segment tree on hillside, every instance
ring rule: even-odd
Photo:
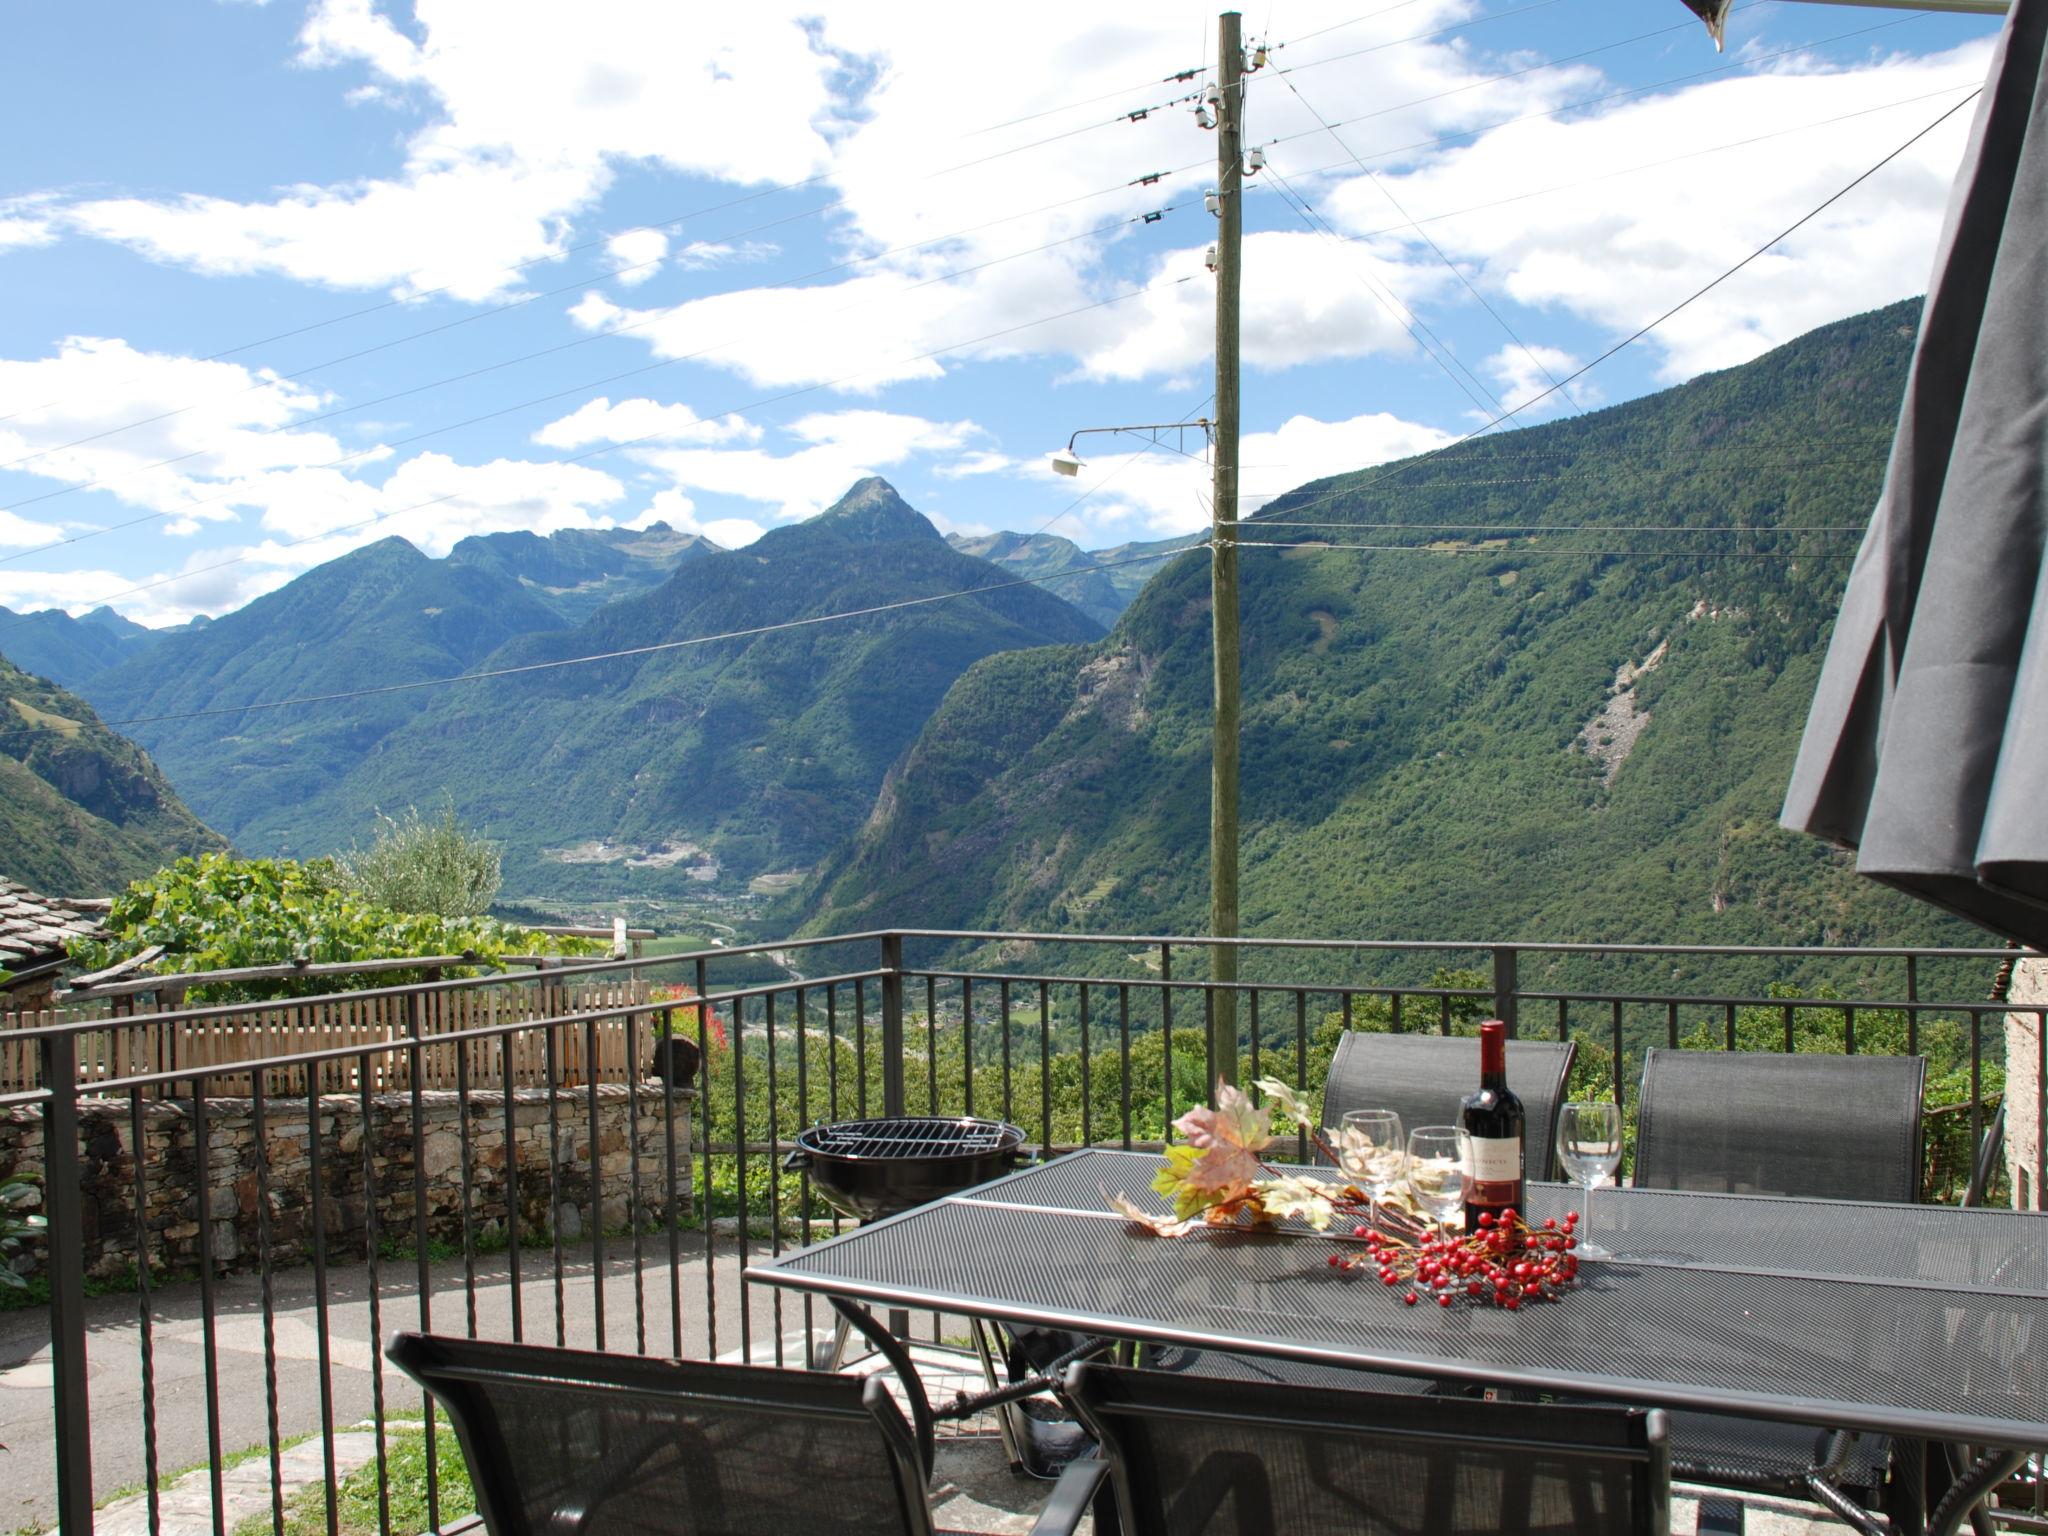
[[[380,829],[368,850],[353,849],[334,860],[341,886],[371,905],[397,912],[436,915],[446,918],[474,918],[486,913],[502,882],[499,846],[459,824],[451,802],[439,818],[429,821],[413,806],[396,818],[379,813]]]

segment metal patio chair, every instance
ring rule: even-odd
[[[1455,1123],[1461,1097],[1478,1085],[1479,1045],[1476,1037],[1350,1031],[1340,1038],[1325,1083],[1322,1123],[1326,1131],[1339,1125],[1346,1110],[1387,1107],[1400,1113],[1404,1127]],[[1506,1064],[1509,1083],[1525,1107],[1527,1176],[1540,1180],[1553,1178],[1556,1118],[1576,1051],[1576,1042],[1508,1040]]]
[[[1104,1447],[1125,1536],[1270,1536],[1276,1532],[1426,1532],[1433,1536],[1662,1536],[1670,1530],[1669,1471],[1664,1415],[1655,1411],[1405,1396],[1180,1376],[1084,1364],[1069,1371],[1065,1389]]]
[[[881,1380],[400,1333],[386,1351],[392,1362],[432,1394],[452,1424],[470,1473],[483,1526],[493,1536],[598,1536],[690,1532],[734,1536],[786,1536],[815,1531],[860,1536],[937,1536],[926,1501],[931,1462]],[[1086,1507],[1077,1480],[1041,1514],[1034,1533],[1072,1533]]]
[[[1908,1203],[1918,1199],[1922,1171],[1921,1124],[1926,1062],[1919,1057],[1797,1055],[1651,1049],[1646,1054],[1640,1095],[1633,1181],[1636,1187]],[[1709,1413],[1679,1412],[1670,1416],[1674,1474],[1683,1482],[1815,1501],[1867,1533],[1886,1529],[1864,1507],[1885,1500],[1892,1447],[1888,1439]],[[1904,1469],[1911,1487],[1897,1495],[1918,1497],[1917,1469]]]

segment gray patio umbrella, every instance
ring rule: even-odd
[[[1882,494],[1850,576],[1781,816],[1783,824],[1857,849],[1858,872],[1935,903],[1998,933],[2037,946],[2048,944],[2048,467],[2048,89],[2048,0],[2017,0],[2006,21],[1947,213]]]

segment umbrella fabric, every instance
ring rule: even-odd
[[[2027,944],[2048,944],[2048,410],[2048,39],[2048,0],[2017,0],[2006,21],[1946,218],[1883,492],[1848,582],[1784,807],[1782,823],[1857,849],[1857,870]]]

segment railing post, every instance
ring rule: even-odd
[[[42,1081],[49,1094],[44,1113],[44,1212],[47,1223],[47,1263],[51,1294],[50,1310],[58,1525],[63,1532],[92,1532],[93,1510],[86,1330],[84,1313],[80,1158],[78,1144],[76,1041],[70,1032],[45,1036],[41,1042]],[[135,1158],[143,1158],[143,1147],[133,1148]],[[206,1197],[201,1189],[202,1223]]]
[[[905,1115],[904,1029],[903,1010],[903,940],[900,934],[890,933],[882,938],[882,1011],[881,1026],[883,1113],[887,1118]]]
[[[1493,947],[1494,1016],[1506,1023],[1508,1038],[1518,1037],[1518,951],[1514,946],[1498,945]]]

